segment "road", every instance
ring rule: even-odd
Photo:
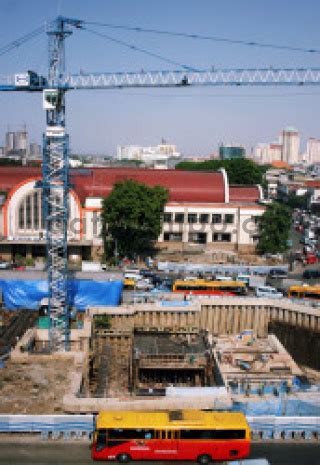
[[[80,442],[78,443],[37,443],[22,444],[2,441],[0,444],[0,464],[9,465],[84,465],[103,463],[101,462],[93,462],[90,457],[90,449],[88,445]],[[313,443],[309,444],[304,443],[300,444],[295,443],[289,444],[281,444],[271,443],[267,444],[253,444],[251,458],[267,457],[271,465],[320,465],[320,444]],[[181,465],[183,462],[146,462],[142,465]],[[194,465],[194,461],[189,464]]]

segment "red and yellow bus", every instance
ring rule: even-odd
[[[235,460],[247,457],[250,452],[250,430],[245,417],[242,413],[192,410],[177,410],[173,411],[115,411],[101,412],[97,418],[92,447],[92,459],[97,460],[116,460],[121,463],[126,463],[132,460],[192,460],[204,465],[209,463],[213,460]]]
[[[201,295],[225,295],[229,296],[240,295],[245,295],[247,290],[245,282],[239,281],[222,281],[218,280],[208,281],[200,279],[194,280],[176,280],[173,285],[173,292],[178,292],[186,294]]]

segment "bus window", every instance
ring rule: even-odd
[[[245,437],[245,430],[218,430],[214,431],[214,439],[244,439]]]
[[[290,297],[294,297],[299,298],[300,296],[298,291],[290,291]]]
[[[166,439],[166,431],[162,430],[158,430],[157,432],[156,430],[155,437],[157,439]]]
[[[192,440],[196,439],[209,440],[218,440],[245,439],[245,430],[181,430],[181,439],[188,439]]]
[[[310,292],[305,292],[304,297],[307,298],[313,299],[316,300],[320,299],[320,293]]]
[[[111,429],[108,431],[108,435],[109,439],[113,439],[114,440],[118,439],[120,440],[127,439],[125,440],[134,439],[153,439],[155,435],[154,430],[148,429]]]

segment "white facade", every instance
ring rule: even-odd
[[[282,145],[282,161],[292,165],[299,163],[300,136],[297,130],[293,128],[289,127],[283,130],[280,136],[280,142]]]
[[[169,203],[165,208],[163,230],[158,241],[164,245],[183,244],[191,246],[196,245],[208,246],[216,251],[230,250],[253,250],[259,238],[258,223],[258,219],[264,212],[265,208],[260,205],[256,205],[248,206],[232,204],[216,205],[210,204],[199,206],[194,206],[187,204]]]
[[[305,160],[308,165],[314,164],[320,162],[320,140],[313,138],[309,138],[307,142],[306,156],[306,160]]]
[[[259,233],[257,226],[257,218],[263,214],[265,209],[264,205],[254,204],[229,203],[228,198],[225,203],[204,203],[170,202],[166,205],[162,231],[158,239],[159,246],[163,248],[183,250],[185,246],[192,247],[198,246],[213,251],[238,251],[246,253],[253,253],[258,239]],[[44,219],[41,204],[41,189],[37,188],[35,179],[25,182],[13,189],[0,209],[0,234],[5,243],[9,253],[13,253],[14,244],[25,244],[34,257],[37,256],[37,247],[42,246],[44,252],[45,240]],[[103,254],[103,242],[101,236],[101,219],[102,197],[87,197],[82,205],[75,191],[71,190],[69,200],[69,214],[68,243],[72,249],[72,257],[81,256],[81,247],[86,247],[88,251],[98,250],[99,255]]]
[[[281,160],[282,158],[282,144],[276,143],[271,143],[269,144],[265,143],[261,143],[256,146],[255,151],[255,158],[259,163],[264,164],[270,164],[275,161]]]
[[[36,187],[36,181],[30,181],[21,185],[18,189],[14,191],[10,198],[3,213],[3,225],[6,224],[6,229],[3,226],[2,235],[9,240],[42,240],[45,236],[45,223],[43,215],[41,196],[42,196],[42,190]],[[80,231],[79,222],[81,217],[79,207],[79,203],[74,193],[71,191],[69,202],[69,227],[68,238],[71,240],[79,239],[80,235]]]
[[[117,160],[122,161],[124,160],[139,161],[155,168],[162,169],[168,168],[168,162],[170,158],[179,158],[181,155],[177,150],[176,146],[171,144],[160,144],[153,147],[145,147],[133,145],[125,146],[117,146]]]

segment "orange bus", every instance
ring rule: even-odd
[[[235,460],[247,457],[250,452],[250,431],[245,416],[241,413],[194,410],[177,410],[173,411],[103,411],[97,417],[92,447],[92,459],[97,460],[116,460],[121,463],[126,463],[132,460],[191,460],[203,465],[207,464],[214,460]]]
[[[304,299],[319,300],[320,298],[320,286],[312,286],[307,285],[303,286],[293,286],[289,287],[288,293],[288,297],[291,298],[299,298]]]
[[[194,280],[176,280],[173,285],[173,292],[178,292],[186,294],[203,295],[227,295],[231,296],[238,295],[245,295],[247,290],[246,284],[242,281],[230,281],[216,280],[210,281],[199,279]]]

